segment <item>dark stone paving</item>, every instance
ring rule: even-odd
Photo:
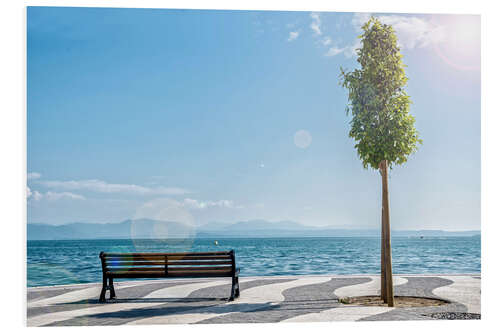
[[[285,299],[281,304],[265,306],[256,310],[229,314],[197,322],[201,324],[214,323],[262,323],[277,322],[300,315],[315,313],[333,308],[339,306],[338,297],[333,293],[337,289],[345,286],[365,283],[372,280],[369,278],[332,278],[330,281],[291,288],[284,291],[283,295]]]
[[[116,325],[122,325],[132,321],[141,319],[180,313],[211,313],[215,311],[234,311],[235,307],[227,302],[231,284],[205,288],[192,292],[187,298],[177,299],[161,299],[161,305],[151,307],[142,309],[135,309],[77,317],[69,320],[61,321],[52,323],[45,326],[77,326]],[[295,279],[263,279],[245,282],[240,282],[240,290],[246,289],[263,285],[292,281]],[[142,302],[150,302],[149,298],[140,300]],[[228,304],[227,308],[223,306],[215,308],[216,305],[223,305]]]
[[[409,281],[405,284],[394,286],[394,294],[398,296],[408,296],[427,297],[431,297],[436,298],[437,296],[432,293],[434,289],[452,284],[453,281],[446,279],[438,277],[403,277]]]
[[[431,317],[425,316],[423,315],[436,312],[467,312],[467,306],[454,302],[445,305],[430,307],[404,308],[396,308],[391,311],[363,318],[358,321],[372,321],[417,320],[435,320]],[[405,277],[408,281],[407,283],[393,287],[395,296],[411,296],[435,298],[442,299],[431,293],[434,289],[452,284],[454,281],[437,277]]]
[[[482,319],[480,314],[471,313],[457,312],[442,312],[438,313],[433,313],[425,315],[436,319],[457,320]]]

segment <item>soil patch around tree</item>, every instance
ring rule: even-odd
[[[420,297],[404,296],[395,296],[394,299],[395,307],[403,308],[414,307],[420,307],[439,306],[449,304],[449,302],[440,299]],[[389,306],[385,303],[384,303],[380,296],[361,296],[357,297],[346,297],[339,300],[340,303],[348,305],[375,306]]]

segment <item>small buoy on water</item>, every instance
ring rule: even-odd
[[[218,241],[216,239],[214,242],[214,245],[218,245]]]
[[[420,236],[420,239],[423,239],[424,237],[425,236]]]

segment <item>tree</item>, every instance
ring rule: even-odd
[[[381,239],[381,297],[388,306],[394,306],[392,275],[391,242],[388,188],[388,168],[392,169],[393,165],[400,165],[406,162],[408,156],[417,150],[417,145],[423,143],[414,127],[415,119],[409,112],[411,100],[404,90],[407,80],[396,35],[392,26],[380,22],[377,18],[372,17],[362,26],[361,48],[357,50],[357,60],[362,68],[347,72],[341,67],[340,84],[348,90],[349,103],[346,108],[347,115],[352,114],[350,122],[351,128],[349,134],[355,141],[355,147],[365,169],[369,167],[380,171],[382,179],[382,216]]]

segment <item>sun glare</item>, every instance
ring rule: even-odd
[[[451,15],[438,18],[435,22],[444,28],[444,39],[434,45],[435,50],[439,57],[448,64],[453,67],[460,70],[475,70],[480,69],[481,28],[479,15]]]

